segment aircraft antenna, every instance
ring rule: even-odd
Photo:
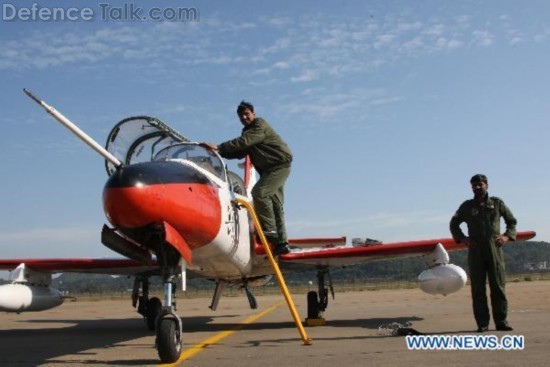
[[[76,125],[63,115],[54,108],[45,102],[34,95],[28,90],[24,88],[23,90],[27,96],[28,96],[38,104],[44,108],[47,112],[59,122],[69,129],[74,134],[89,146],[93,149],[100,154],[117,168],[122,167],[122,162],[100,145],[88,135],[84,132]]]

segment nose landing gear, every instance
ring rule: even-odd
[[[156,321],[156,346],[160,360],[164,363],[175,363],[180,357],[182,349],[182,339],[183,335],[181,318],[175,313],[175,286],[181,257],[173,247],[166,244],[166,245],[157,247],[156,252],[160,268],[164,286],[164,299],[162,309]]]
[[[180,357],[182,349],[182,326],[181,319],[175,314],[172,302],[172,289],[173,283],[170,279],[164,282],[165,298],[165,304],[163,307],[156,326],[156,345],[159,357],[163,363],[175,363]]]

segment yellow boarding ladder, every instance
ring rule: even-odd
[[[256,214],[250,203],[237,197],[236,202],[246,208],[252,217],[255,227],[256,228],[269,260],[272,266],[279,285],[284,296],[290,311],[294,319],[297,328],[301,336],[304,345],[311,345],[311,340],[307,335],[301,322],[293,301],[279,267],[272,254]]]

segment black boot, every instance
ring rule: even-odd
[[[515,330],[506,322],[504,322],[496,325],[496,330],[501,331],[511,331]]]
[[[274,231],[267,231],[263,233],[268,243],[274,245],[278,243],[279,243],[279,238],[276,232]]]
[[[276,256],[286,254],[290,252],[290,250],[287,242],[281,242],[276,245],[273,250],[273,255]]]

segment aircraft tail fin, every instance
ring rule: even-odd
[[[258,180],[257,175],[257,174],[251,161],[249,156],[246,156],[244,164],[244,178],[246,189],[247,195],[249,198],[252,196],[251,191],[254,186]]]

